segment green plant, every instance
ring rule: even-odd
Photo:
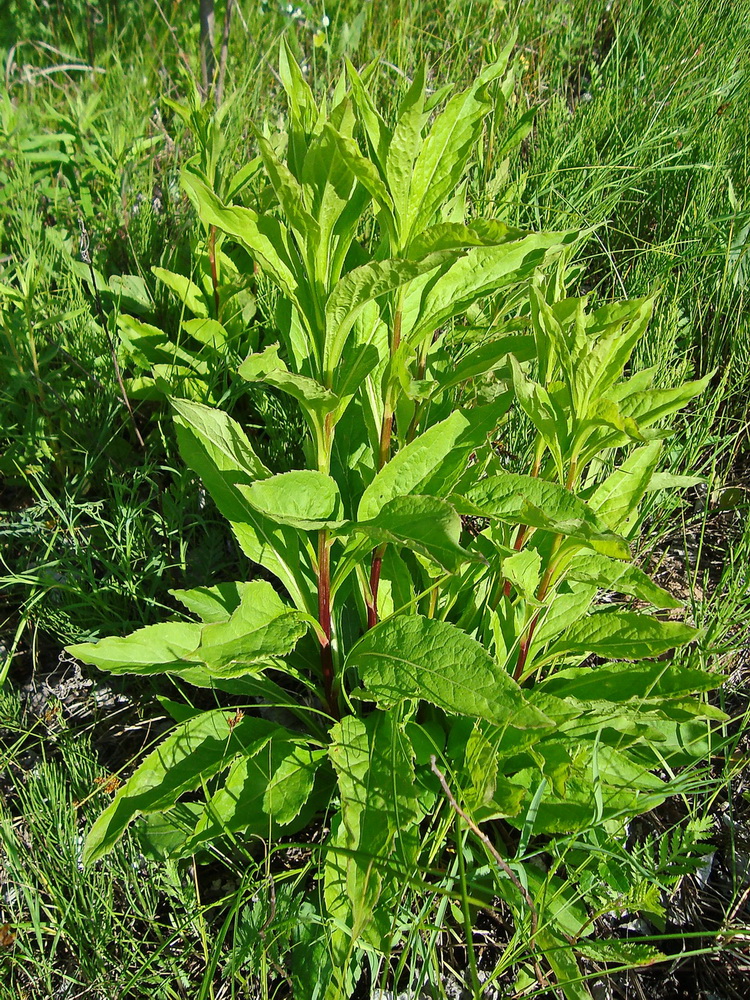
[[[276,474],[262,462],[243,428],[223,411],[186,399],[172,398],[180,449],[229,521],[247,558],[275,580],[255,579],[174,593],[193,616],[70,649],[80,659],[116,673],[168,674],[180,682],[229,693],[287,714],[173,704],[176,728],[128,779],[87,837],[86,861],[100,860],[138,815],[175,857],[191,856],[219,838],[292,836],[328,808],[330,832],[320,854],[321,885],[308,891],[327,938],[292,964],[297,996],[315,995],[310,975],[329,984],[327,998],[351,993],[366,953],[388,955],[405,931],[394,918],[404,885],[430,894],[430,872],[444,864],[447,841],[459,844],[456,871],[472,988],[481,991],[470,935],[476,873],[463,854],[467,838],[489,873],[491,891],[508,902],[525,945],[544,957],[571,1000],[584,996],[575,951],[593,955],[585,910],[571,931],[571,908],[545,904],[547,885],[524,860],[530,840],[598,827],[611,830],[662,801],[674,787],[651,773],[656,760],[682,762],[720,713],[692,695],[719,686],[722,677],[662,657],[699,636],[686,624],[596,598],[601,590],[627,596],[658,610],[679,604],[631,562],[630,529],[647,490],[671,485],[659,466],[663,419],[689,403],[709,379],[669,389],[652,388],[653,371],[624,372],[652,314],[653,298],[590,308],[586,298],[565,298],[566,258],[576,233],[522,233],[494,220],[467,220],[461,184],[489,113],[500,114],[513,87],[506,49],[463,94],[426,96],[426,69],[420,68],[390,124],[378,112],[363,79],[350,66],[329,101],[318,104],[285,45],[279,71],[290,106],[286,133],[254,133],[275,201],[264,212],[226,203],[198,163],[187,164],[182,179],[205,227],[240,245],[278,286],[280,343],[246,358],[238,374],[295,398],[308,425],[307,468]],[[529,474],[508,471],[497,434],[513,401],[535,429]],[[480,375],[493,388],[485,405],[461,406]],[[481,823],[503,828],[517,852],[500,851]],[[599,958],[619,961],[616,944]],[[552,278],[538,270],[558,261]]]

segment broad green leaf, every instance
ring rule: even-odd
[[[565,580],[555,592],[553,598],[544,611],[535,632],[534,648],[539,648],[557,636],[586,613],[595,597],[597,590],[596,585],[591,585],[571,580]]]
[[[375,106],[360,76],[350,61],[346,60],[347,73],[352,89],[352,94],[370,146],[374,154],[374,158],[380,169],[381,175],[385,176],[388,149],[391,139],[391,133],[382,117]]]
[[[303,530],[310,531],[333,525],[341,519],[342,505],[337,485],[331,477],[315,470],[296,470],[258,481],[250,486],[245,493],[248,502],[258,511],[273,521]]]
[[[452,501],[461,513],[490,517],[511,523],[520,523],[561,534],[584,542],[601,552],[620,558],[630,558],[630,552],[625,540],[607,528],[590,507],[571,492],[555,483],[525,475],[510,473],[504,473],[482,480],[466,492],[465,497],[453,497]]]
[[[421,233],[411,241],[408,251],[409,259],[418,260],[430,253],[442,250],[487,246],[496,246],[520,239],[531,234],[507,226],[506,224],[493,219],[475,219],[468,224],[444,222],[432,226]]]
[[[254,133],[267,175],[277,197],[282,211],[302,241],[312,246],[320,239],[320,228],[317,222],[306,208],[303,189],[298,180],[276,154],[270,143],[257,128],[253,128]]]
[[[357,669],[367,692],[382,708],[389,708],[405,700],[424,700],[447,711],[518,728],[543,728],[550,724],[546,717],[528,704],[520,688],[497,664],[479,643],[450,623],[409,615],[392,618],[369,630],[350,651],[345,666]]]
[[[146,674],[161,673],[186,666],[186,659],[199,643],[202,625],[198,623],[176,622],[168,622],[144,627],[124,637],[109,637],[93,642],[72,645],[66,648],[71,654],[86,663],[92,664],[103,670],[116,673],[141,673]]]
[[[509,354],[526,361],[534,357],[534,339],[527,334],[510,335],[489,341],[471,349],[456,362],[451,361],[445,372],[432,372],[442,391],[487,373],[508,362]]]
[[[222,324],[213,319],[196,318],[191,320],[183,321],[182,328],[191,336],[202,343],[217,350],[225,348],[228,337],[228,332]]]
[[[292,748],[275,771],[265,791],[263,799],[263,810],[277,823],[281,826],[287,825],[297,817],[310,796],[315,780],[316,771],[327,754],[326,750],[312,750],[305,746],[299,745]]]
[[[181,175],[183,185],[194,203],[204,224],[213,225],[242,243],[259,262],[283,292],[304,312],[298,289],[300,263],[287,231],[283,225],[271,216],[262,216],[247,208],[225,206],[200,177],[186,167]]]
[[[125,274],[127,275],[111,275],[108,280],[109,288],[113,296],[117,299],[121,306],[126,306],[142,314],[150,313],[153,308],[153,301],[143,278],[139,275]]]
[[[405,546],[430,559],[451,572],[456,572],[465,561],[482,561],[481,557],[460,547],[461,521],[454,508],[446,502],[434,497],[412,495],[395,498],[384,505],[375,517],[368,521],[357,522],[351,526],[353,530],[365,534],[375,542],[387,542]]]
[[[270,781],[294,745],[293,733],[278,726],[269,732],[264,740],[259,740],[231,764],[226,779],[206,803],[191,837],[184,846],[182,854],[187,857],[202,845],[214,842],[220,837],[243,831],[246,837],[257,836],[267,838],[276,832],[272,818],[262,807]]]
[[[370,262],[349,272],[337,283],[326,304],[326,326],[325,371],[332,373],[338,365],[352,327],[358,315],[367,303],[382,296],[454,259],[459,251],[441,251],[430,255],[417,262],[400,259]]]
[[[558,985],[562,991],[566,1000],[592,1000],[592,995],[583,980],[573,948],[569,942],[562,934],[556,933],[549,927],[542,927],[536,937],[536,942],[553,971]]]
[[[482,297],[503,287],[530,278],[536,269],[551,257],[576,240],[577,233],[549,233],[533,234],[500,246],[479,247],[471,249],[435,277],[417,282],[406,291],[404,307],[404,336],[415,343],[444,325],[453,317],[466,312],[467,308]]]
[[[539,585],[541,573],[541,555],[534,549],[524,549],[501,560],[501,573],[505,580],[509,581],[515,590],[522,595],[525,600],[534,602]]]
[[[306,129],[310,130],[317,116],[317,109],[312,92],[304,77],[285,36],[282,36],[279,54],[279,76],[288,98],[290,112]]]
[[[594,583],[600,588],[619,593],[627,594],[652,604],[657,608],[672,609],[681,607],[682,603],[656,584],[640,569],[633,565],[612,560],[600,554],[587,552],[577,555],[571,562],[566,572],[569,577],[589,583]]]
[[[589,505],[609,528],[617,529],[637,507],[646,492],[653,477],[661,452],[661,442],[656,441],[634,450],[624,463],[596,488],[589,500]]]
[[[422,62],[416,72],[413,80],[399,107],[397,120],[388,147],[384,172],[388,179],[388,186],[393,195],[394,212],[397,222],[396,229],[397,247],[403,249],[407,236],[405,226],[409,203],[414,164],[423,145],[422,132],[430,113],[425,111],[426,66]]]
[[[307,617],[285,605],[268,581],[256,580],[243,587],[240,604],[228,620],[205,625],[202,630],[199,644],[186,659],[205,665],[210,672],[236,676],[268,665],[274,658],[283,656],[291,652],[310,626]]]
[[[580,701],[608,701],[619,703],[634,699],[671,698],[714,689],[721,686],[725,679],[724,675],[676,665],[669,661],[643,661],[639,662],[608,663],[600,666],[567,668],[553,672],[541,682],[541,690],[551,693],[563,698],[574,698]]]
[[[113,801],[97,820],[88,834],[84,847],[84,863],[89,864],[99,859],[117,843],[127,827],[138,815],[167,809],[174,805],[180,795],[195,788],[227,766],[237,754],[251,752],[254,745],[265,743],[274,732],[284,732],[278,725],[249,715],[230,726],[231,713],[220,709],[204,713],[178,726],[139,766],[131,777],[118,791]]]
[[[386,503],[395,497],[413,493],[439,495],[449,492],[465,470],[469,454],[485,445],[496,425],[498,415],[492,406],[463,411],[454,411],[448,418],[433,426],[404,447],[380,471],[366,489],[360,501],[357,517],[360,522],[374,518]]]
[[[180,452],[187,465],[200,476],[221,512],[228,519],[245,554],[278,577],[290,593],[298,609],[311,611],[310,585],[300,564],[300,546],[297,532],[266,519],[246,497],[251,485],[269,477],[270,473],[257,457],[239,424],[222,411],[181,400],[172,399],[172,404],[177,413],[175,421]]]
[[[226,621],[240,604],[244,590],[250,585],[242,582],[229,582],[210,587],[201,587],[188,590],[171,590],[170,594],[175,597],[191,612],[199,616],[204,623]]]
[[[607,611],[594,614],[572,625],[561,639],[554,644],[544,657],[545,662],[563,655],[592,653],[606,657],[618,657],[628,659],[640,659],[644,657],[655,657],[669,650],[692,641],[700,633],[695,628],[678,622],[662,621],[651,616],[630,612],[619,612]]]
[[[331,129],[332,134],[340,152],[342,159],[353,174],[379,205],[393,212],[393,202],[390,194],[375,164],[361,153],[357,144],[353,139],[343,136]]]
[[[219,453],[226,459],[227,465],[245,473],[249,481],[267,478],[272,474],[257,456],[247,436],[238,423],[221,410],[185,400],[173,399],[171,403],[177,415],[175,419],[179,426],[188,426],[211,447],[212,451]]]
[[[334,410],[340,402],[339,397],[314,379],[309,377],[290,372],[286,365],[278,355],[278,345],[271,345],[259,354],[251,354],[240,366],[237,373],[248,381],[258,381],[274,386],[302,402],[314,413],[323,415]]]
[[[209,313],[205,298],[200,288],[186,276],[153,265],[151,271],[159,280],[176,293],[179,298],[195,316],[202,318],[208,317]]]
[[[527,378],[514,356],[510,360],[512,377],[517,401],[534,426],[552,455],[558,475],[563,480],[565,475],[563,460],[563,452],[567,450],[568,438],[568,421],[565,414],[555,403],[545,387]]]
[[[505,70],[513,41],[501,53],[497,61],[482,71],[469,89],[453,97],[435,120],[414,164],[410,186],[409,207],[404,224],[404,236],[409,240],[424,229],[431,221],[437,210],[461,179],[468,157],[481,132],[483,117],[493,108],[493,102],[487,93],[487,85],[501,76]]]
[[[337,923],[349,927],[349,933],[336,928],[332,941],[335,956],[340,959],[348,951],[350,937],[367,936],[382,948],[381,936],[384,929],[373,924],[375,907],[385,882],[392,880],[390,859],[399,841],[422,817],[414,776],[413,749],[402,728],[396,723],[394,714],[377,712],[363,720],[348,716],[332,728],[329,755],[337,775],[341,804],[341,823],[329,842],[324,871],[324,890],[328,911]]]
[[[621,374],[636,344],[644,333],[653,312],[654,298],[650,297],[606,306],[593,314],[588,343],[582,345],[576,361],[576,381],[582,393],[582,402],[587,411],[591,403],[604,398]],[[587,416],[585,411],[580,417]]]

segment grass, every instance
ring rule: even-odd
[[[146,446],[139,447],[122,401],[84,270],[76,266],[79,213],[91,233],[94,264],[105,275],[141,275],[153,300],[152,321],[168,330],[178,324],[179,307],[151,275],[151,266],[189,270],[195,222],[178,185],[178,167],[193,150],[193,139],[161,100],[186,94],[183,54],[196,66],[196,24],[174,5],[121,3],[119,12],[81,3],[40,6],[30,1],[13,3],[0,26],[0,51],[9,87],[0,102],[0,431],[2,442],[1,603],[5,685],[0,696],[0,884],[0,921],[16,941],[0,945],[1,996],[178,997],[281,996],[293,943],[294,888],[307,877],[306,844],[274,885],[269,857],[256,848],[193,870],[145,857],[135,839],[126,839],[103,868],[84,874],[78,866],[81,833],[99,811],[109,774],[129,766],[161,710],[150,687],[113,693],[99,677],[74,700],[58,697],[60,672],[43,688],[62,644],[158,621],[174,606],[169,589],[241,574],[241,557],[202,490],[180,463],[164,403],[144,400],[135,409]],[[476,211],[532,228],[589,228],[576,285],[604,300],[662,288],[657,313],[636,366],[656,366],[665,386],[714,370],[713,388],[668,441],[668,469],[707,480],[675,500],[656,492],[647,507],[643,551],[667,586],[681,587],[695,623],[706,629],[706,652],[690,651],[731,675],[721,698],[732,720],[703,770],[653,823],[660,833],[711,820],[715,902],[682,925],[668,922],[705,860],[703,839],[687,851],[686,873],[661,872],[663,891],[639,906],[666,929],[662,948],[697,953],[680,967],[707,990],[742,997],[742,947],[731,936],[747,919],[743,859],[747,801],[738,793],[746,779],[748,567],[747,411],[750,394],[750,192],[748,186],[750,5],[686,0],[479,2],[389,0],[376,5],[342,2],[330,11],[313,4],[295,18],[273,4],[241,4],[232,33],[223,160],[238,169],[249,157],[246,118],[275,117],[282,105],[273,68],[278,37],[289,32],[317,90],[328,89],[346,54],[358,65],[380,57],[380,103],[392,107],[421,58],[428,57],[435,79],[465,83],[516,27],[523,75],[506,121],[478,152],[467,195]],[[412,924],[401,958],[402,987],[417,990],[466,965],[464,925],[468,905],[458,859]],[[615,876],[628,857],[621,842],[609,867],[594,830],[562,851],[559,865],[588,865],[601,887],[602,912],[639,908]],[[227,397],[246,424],[278,427],[267,447],[288,455],[299,429],[273,396],[233,397]],[[533,973],[522,939],[480,953],[479,971],[521,991]],[[502,135],[532,106],[540,110],[517,158],[502,162]],[[274,300],[261,281],[256,289],[259,325],[272,325]],[[680,995],[662,974],[643,981],[656,998]],[[302,941],[312,954],[324,946],[311,913]],[[510,424],[506,447],[521,455],[527,445],[521,427]],[[374,961],[369,980],[388,988],[388,966]],[[93,64],[98,71],[53,68],[65,63]],[[406,889],[401,913],[417,905]],[[625,972],[612,988],[629,989]],[[632,893],[649,888],[633,877]]]

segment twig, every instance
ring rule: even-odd
[[[500,867],[506,874],[522,896],[529,910],[531,926],[531,938],[533,943],[538,930],[538,914],[534,903],[528,891],[522,884],[510,866],[497,850],[489,838],[464,810],[459,805],[450,788],[444,775],[437,766],[434,753],[430,758],[431,769],[438,778],[450,805],[475,835],[484,845]],[[549,989],[550,985],[535,957],[533,960],[537,981],[542,988]]]
[[[105,317],[97,285],[89,248],[90,242],[83,218],[79,216],[80,235],[79,240],[79,248],[81,260],[88,265],[93,288],[93,293],[99,320],[103,328],[109,344],[114,369],[123,401],[128,411],[135,435],[141,447],[145,447],[145,443],[141,435],[136,422],[134,413],[125,388],[117,358],[116,348]]]

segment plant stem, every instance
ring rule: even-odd
[[[528,656],[529,650],[540,616],[540,608],[534,614],[520,643],[518,660],[513,675],[514,679],[518,681],[522,677]],[[537,593],[537,600],[543,601],[547,594],[554,574],[557,567],[555,557],[563,539],[563,535],[557,533],[553,542],[549,563],[540,583]],[[576,455],[571,459],[565,488],[572,491],[576,478],[578,465]]]
[[[515,551],[520,551],[525,541],[529,529],[527,525],[519,524],[514,546]],[[542,451],[537,444],[534,460],[529,475],[533,478],[537,478],[539,474],[541,463]],[[506,580],[503,588],[503,595],[510,598],[511,590],[511,584],[509,580]],[[493,602],[493,608],[499,602],[499,598]]]
[[[393,419],[395,407],[395,397],[394,380],[391,372],[391,378],[386,390],[383,418],[381,428],[378,464],[378,471],[389,461]],[[391,342],[390,356],[392,360],[401,344],[402,311],[400,299],[394,314]]]
[[[215,312],[217,321],[220,321],[220,302],[218,288],[218,278],[216,262],[215,244],[216,238],[216,226],[212,225],[209,232],[208,247],[208,253],[211,271]]]
[[[327,531],[323,528],[318,534],[318,565],[317,569],[318,585],[318,617],[322,632],[320,639],[320,658],[325,700],[333,718],[339,718],[337,695],[334,686],[334,673],[331,638],[330,552],[330,544]]]
[[[386,390],[383,417],[380,437],[378,461],[378,471],[380,471],[390,458],[393,418],[395,407],[395,395],[394,380],[391,372],[391,378]],[[368,615],[368,629],[374,627],[378,623],[377,595],[382,565],[382,560],[386,545],[382,545],[373,551],[370,578],[370,595],[366,599]],[[394,315],[391,342],[391,360],[395,355],[401,341],[402,311],[400,296]]]
[[[373,551],[370,579],[370,597],[367,601],[368,619],[368,629],[373,627],[378,623],[377,601],[377,597],[382,566],[382,561],[386,546],[387,545],[383,544]]]

